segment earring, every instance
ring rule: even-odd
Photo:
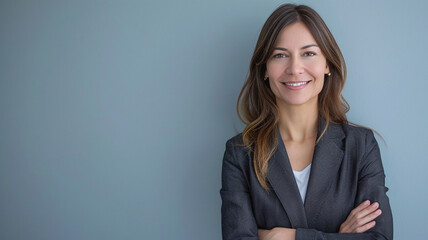
[[[264,80],[266,81],[268,78],[269,77],[265,77]]]
[[[326,74],[328,75],[326,76],[331,76],[331,72],[330,72]]]

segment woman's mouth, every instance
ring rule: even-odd
[[[303,88],[312,81],[310,79],[310,81],[294,82],[281,82],[283,85],[289,89],[294,90],[298,90]]]

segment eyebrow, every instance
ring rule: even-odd
[[[310,45],[306,45],[302,47],[301,46],[301,50],[312,47],[319,47],[315,44],[308,44]],[[274,50],[279,50],[288,51],[288,49],[280,47],[275,47]]]

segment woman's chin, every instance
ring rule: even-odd
[[[294,98],[278,99],[277,100],[278,105],[293,106],[303,106],[313,104],[315,104],[317,99],[316,97],[312,98]]]

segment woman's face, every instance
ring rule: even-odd
[[[298,22],[287,26],[280,32],[273,52],[266,64],[267,69],[265,77],[269,77],[269,81],[270,87],[275,96],[278,105],[299,105],[311,102],[317,101],[318,95],[322,90],[324,83],[324,75],[329,72],[329,68],[326,59],[317,45],[315,40],[307,27],[302,23]]]

